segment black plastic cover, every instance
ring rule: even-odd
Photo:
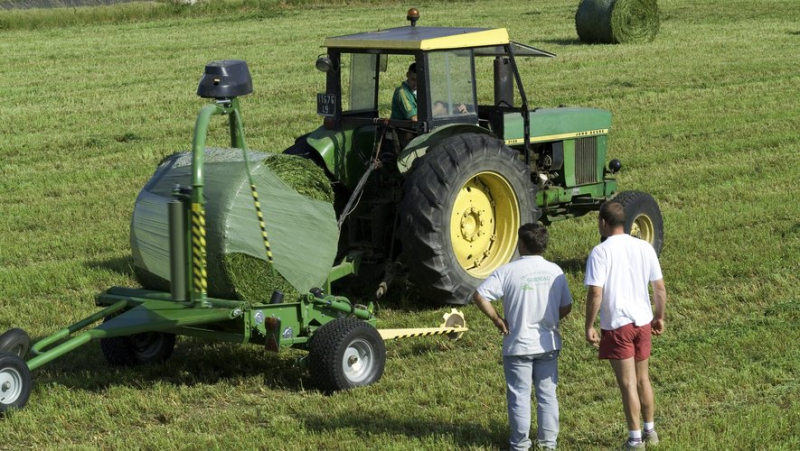
[[[248,67],[246,62],[242,60],[224,60],[212,62],[206,65],[204,73],[200,81],[197,91],[197,95],[203,98],[212,98],[219,99],[243,96],[253,92],[252,82]]]

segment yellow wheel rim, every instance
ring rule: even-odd
[[[655,229],[652,221],[650,217],[641,213],[634,220],[631,226],[630,235],[648,242],[653,245],[655,236]]]
[[[497,172],[481,172],[469,179],[461,188],[456,197],[451,215],[450,228],[450,238],[455,255],[461,267],[474,277],[485,278],[501,265],[508,262],[513,255],[517,244],[517,232],[520,225],[520,213],[518,199],[510,183]]]

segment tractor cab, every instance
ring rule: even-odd
[[[505,29],[442,27],[417,27],[413,9],[409,14],[410,26],[326,38],[324,45],[328,51],[317,59],[316,68],[326,73],[326,91],[317,95],[317,113],[324,117],[324,126],[310,137],[330,137],[330,132],[344,133],[360,157],[359,167],[369,158],[377,130],[387,128],[386,140],[401,151],[415,138],[446,126],[459,125],[459,134],[471,127],[481,128],[480,134],[489,131],[503,139],[504,113],[512,111],[522,114],[528,108],[514,60],[514,56],[532,56],[553,57],[553,54],[511,41]],[[395,92],[407,79],[407,73],[412,62],[416,66],[415,81],[416,119],[392,117],[392,102]],[[476,80],[476,60],[479,56],[493,58],[494,85],[482,87],[493,91],[493,102],[488,105],[478,105],[479,92]],[[325,161],[328,170],[348,187],[353,187],[361,171],[351,171],[346,161],[352,158],[328,158],[325,147],[313,144]],[[516,97],[523,103],[515,107],[515,78],[518,89]]]
[[[345,126],[349,124],[372,123],[374,119],[389,119],[394,125],[422,133],[443,125],[454,123],[478,124],[474,63],[474,55],[471,49],[435,49],[428,51],[419,51],[420,47],[443,29],[403,27],[382,32],[379,39],[367,40],[373,32],[328,39],[329,54],[322,59],[329,58],[333,68],[339,68],[328,72],[326,93],[319,96],[318,101],[319,113]],[[416,121],[411,121],[410,117],[391,117],[391,105],[395,91],[403,83],[414,91]],[[346,47],[352,39],[358,47]],[[417,73],[408,72],[413,63]],[[456,29],[464,33],[469,29]],[[455,29],[446,29],[450,34]],[[368,44],[366,49],[359,48]]]

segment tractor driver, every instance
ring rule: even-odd
[[[406,75],[407,79],[395,90],[392,101],[391,120],[410,120],[415,122],[418,120],[417,101],[417,84],[416,63],[412,63],[409,67]],[[445,103],[441,101],[435,101],[433,107],[432,112],[434,116],[442,116],[448,114],[447,107]],[[456,107],[459,114],[468,114],[467,106],[462,103]]]
[[[417,108],[417,84],[416,63],[412,63],[409,67],[406,75],[407,79],[395,90],[392,101],[391,115],[390,120],[406,120],[417,121],[418,117]]]
[[[443,116],[448,114],[447,104],[441,101],[435,101],[432,110],[433,116]],[[468,114],[468,107],[462,103],[457,106],[457,110],[458,114]]]

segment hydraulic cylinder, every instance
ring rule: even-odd
[[[186,204],[180,200],[176,199],[168,203],[169,238],[170,248],[170,261],[171,291],[173,300],[178,301],[188,301],[188,282],[187,275],[188,269],[187,257],[188,253],[187,248],[187,211]]]

